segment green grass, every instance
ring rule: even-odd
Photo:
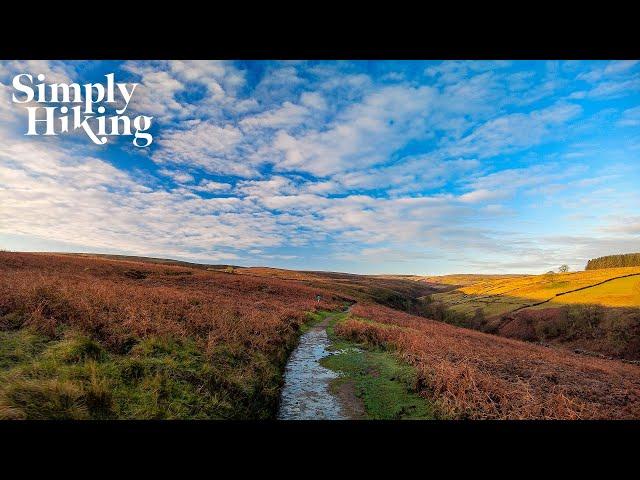
[[[22,330],[0,332],[0,418],[33,419],[199,419],[222,418],[270,418],[272,410],[264,398],[277,400],[279,373],[276,366],[256,353],[242,352],[223,346],[205,356],[200,346],[190,340],[151,338],[140,341],[125,356],[108,352],[97,342],[78,333],[68,332],[61,338],[52,340],[22,328]]]
[[[16,331],[0,331],[0,370],[4,370],[26,361],[42,351],[45,347],[47,340],[46,338],[31,332],[25,329]]]
[[[335,316],[329,323],[327,333],[332,342],[331,349],[340,352],[321,360],[322,366],[341,373],[341,377],[332,381],[332,388],[337,389],[343,382],[352,382],[356,395],[362,400],[367,419],[436,419],[435,407],[428,401],[416,393],[416,370],[411,366],[404,363],[391,352],[374,349],[339,338],[334,331],[336,323],[343,320],[347,314],[343,313]]]
[[[334,314],[336,312],[326,311],[319,311],[315,312],[306,312],[307,317],[307,321],[301,326],[300,333],[302,334],[308,331],[314,326],[320,323],[327,317]]]
[[[109,352],[96,340],[73,330],[61,331],[55,339],[24,328],[0,330],[0,419],[268,419],[274,416],[288,352],[284,348],[280,355],[270,358],[243,345],[222,344],[205,351],[204,346],[191,339],[159,338],[153,337],[140,340],[126,353]],[[308,320],[301,328],[300,335],[335,312],[308,312]],[[296,344],[292,337],[290,349]]]

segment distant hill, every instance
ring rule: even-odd
[[[623,268],[599,268],[594,270],[566,273],[551,273],[508,278],[479,277],[474,283],[425,297],[425,315],[434,319],[508,337],[562,346],[571,349],[577,349],[640,362],[640,266]]]
[[[607,268],[627,267],[640,266],[640,253],[627,253],[629,254],[624,254],[604,256],[589,260],[586,266],[586,270],[591,270]]]
[[[141,262],[166,265],[181,266],[192,268],[197,268],[209,270],[224,270],[230,267],[233,268],[240,268],[239,266],[227,264],[203,264],[178,260],[162,258],[139,256],[110,254],[88,253],[78,253],[56,252],[54,253],[58,255],[79,256],[93,258],[100,258],[123,261],[137,262]],[[49,255],[55,252],[32,252],[36,254]]]

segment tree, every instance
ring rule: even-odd
[[[564,264],[558,268],[558,271],[561,273],[565,273],[569,271],[569,269],[568,265]]]

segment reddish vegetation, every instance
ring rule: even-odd
[[[0,329],[30,326],[49,335],[55,335],[59,324],[79,329],[91,335],[112,351],[125,351],[138,339],[150,336],[194,337],[210,350],[221,344],[270,355],[284,353],[282,346],[293,340],[295,332],[304,320],[305,312],[318,308],[335,309],[342,305],[340,299],[323,290],[281,280],[251,277],[174,266],[59,255],[44,255],[1,252],[0,257],[0,321],[11,325],[0,325]],[[316,303],[316,294],[322,294],[322,302]]]
[[[142,338],[160,336],[194,339],[215,365],[227,365],[242,382],[251,384],[270,409],[277,394],[274,383],[307,312],[316,308],[336,310],[343,305],[343,285],[332,286],[328,279],[323,279],[323,289],[305,282],[266,277],[225,273],[190,267],[61,255],[46,255],[0,252],[0,330],[30,327],[53,337],[65,326],[84,331],[112,352],[125,353]],[[371,303],[359,298],[350,318],[335,328],[338,333],[358,340],[395,347],[406,360],[418,368],[420,391],[440,404],[448,416],[461,418],[640,418],[640,367],[615,361],[586,357],[436,322]],[[256,408],[249,397],[244,415],[250,416]],[[385,301],[396,294],[384,289]],[[322,294],[322,302],[316,303],[316,294]],[[217,381],[228,377],[225,369]]]
[[[375,305],[358,304],[352,308],[352,317],[336,327],[336,333],[355,340],[397,348],[403,358],[418,368],[420,389],[424,395],[437,401],[448,416],[460,418],[527,419],[549,419],[640,418],[640,366],[609,360],[581,356],[568,352],[494,336],[429,320]]]
[[[495,333],[505,337],[549,344],[569,349],[590,352],[597,356],[612,357],[636,361],[640,360],[640,308],[614,308],[595,305],[566,305],[557,307],[534,309],[525,309],[496,318],[492,323],[497,323]]]

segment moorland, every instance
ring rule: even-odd
[[[351,342],[374,361],[384,354],[380,364],[403,374],[403,390],[428,402],[431,419],[545,419],[640,418],[640,365],[636,364],[638,349],[638,267],[620,267],[538,275],[376,276],[193,264],[168,260],[118,256],[0,252],[0,419],[275,419],[286,361],[306,327],[321,312],[341,312],[330,328],[335,341]],[[379,376],[375,368],[367,368],[366,375]]]

